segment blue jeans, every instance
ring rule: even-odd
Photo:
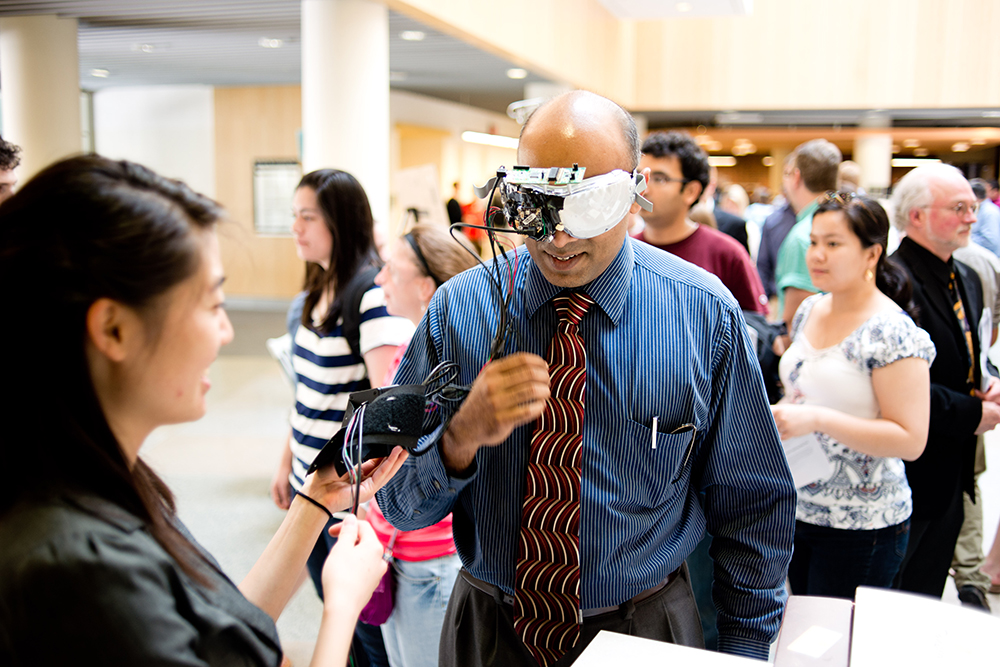
[[[437,667],[441,632],[446,609],[457,577],[462,565],[458,554],[425,561],[411,562],[396,559],[393,563],[396,587],[393,611],[388,620],[381,626],[385,647],[391,667]]]
[[[793,594],[834,597],[853,599],[858,586],[891,588],[905,555],[909,536],[910,522],[908,518],[903,523],[877,530],[848,530],[823,527],[797,521],[794,542],[794,551],[789,570],[789,581]]]

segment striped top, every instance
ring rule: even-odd
[[[363,360],[355,358],[346,339],[342,334],[342,317],[330,334],[324,336],[305,326],[300,326],[295,330],[293,346],[293,368],[296,375],[295,408],[290,417],[293,461],[290,482],[296,491],[301,489],[305,472],[320,449],[339,430],[350,393],[369,388],[368,372]],[[407,318],[388,315],[383,290],[373,284],[362,297],[360,308],[360,350],[362,354],[384,345],[398,346],[407,342],[413,333],[413,325]],[[318,327],[319,321],[314,318],[314,324]]]
[[[714,537],[712,552],[716,565],[714,595],[719,608],[720,650],[764,658],[779,626],[785,598],[784,583],[794,535],[795,491],[764,392],[760,371],[737,303],[716,277],[667,253],[628,238],[608,269],[584,290],[596,301],[578,326],[588,352],[583,447],[580,546],[583,610],[616,605],[657,584],[681,564],[708,530]],[[437,449],[421,457],[411,457],[378,496],[381,509],[393,524],[405,530],[429,525],[454,510],[454,535],[463,563],[473,576],[513,593],[519,526],[532,423],[518,428],[501,446],[480,448],[467,478],[449,478]],[[462,368],[460,383],[471,384],[486,360],[498,320],[498,302],[482,267],[462,273],[437,291],[398,371],[397,383],[420,382],[430,369],[426,344],[432,338],[438,358],[455,361]],[[558,321],[552,299],[561,289],[548,283],[521,247],[510,310],[515,329],[510,347],[544,356]],[[692,430],[673,433],[689,422],[698,429],[692,443]]]

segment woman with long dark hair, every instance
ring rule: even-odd
[[[927,333],[916,326],[905,309],[911,308],[910,287],[905,273],[885,258],[889,225],[886,213],[876,200],[844,193],[829,193],[815,212],[806,262],[814,285],[823,292],[802,302],[792,324],[792,343],[781,359],[780,372],[787,396],[772,409],[782,439],[811,434],[829,461],[830,474],[798,488],[795,548],[788,576],[794,594],[852,598],[858,585],[890,587],[905,555],[912,504],[902,459],[913,460],[921,455],[927,439],[930,405],[929,367],[936,351]]]
[[[267,549],[238,589],[177,519],[172,493],[138,454],[145,439],[156,426],[198,419],[204,414],[209,366],[234,333],[223,308],[223,275],[214,228],[222,210],[213,202],[136,164],[90,156],[67,159],[46,169],[0,207],[0,299],[21,325],[0,327],[7,391],[0,415],[0,664],[64,665],[94,660],[107,665],[165,664],[278,665],[282,655],[273,623],[295,591],[307,558],[330,513],[350,505],[351,485],[327,470],[311,475]],[[355,619],[382,575],[381,547],[369,525],[352,520],[342,527],[340,545],[322,574],[328,592],[314,664],[344,665]],[[369,496],[397,470],[404,456],[398,451],[381,465],[367,465],[362,495]]]
[[[279,507],[287,508],[304,483],[305,473],[320,449],[339,430],[350,393],[380,385],[400,344],[408,342],[414,328],[410,320],[387,313],[384,294],[373,280],[381,265],[374,243],[374,225],[368,198],[361,184],[347,172],[325,168],[304,175],[293,196],[293,232],[298,256],[307,263],[304,288],[293,304],[290,318],[293,338],[292,357],[296,377],[295,406],[290,418],[290,434],[272,485],[272,496]],[[386,664],[380,629],[359,622],[358,635],[372,664]],[[324,530],[307,565],[317,591],[322,596],[321,572],[326,556],[335,540]]]

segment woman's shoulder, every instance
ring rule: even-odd
[[[121,550],[134,553],[140,551],[149,556],[166,555],[144,529],[144,523],[137,517],[117,505],[93,496],[67,496],[30,502],[23,502],[15,506],[0,519],[0,540],[5,546],[0,555],[0,572],[8,573],[12,569],[30,567],[53,568],[69,568],[97,560],[98,553],[106,564],[110,553]],[[0,580],[6,578],[0,573]]]
[[[910,316],[890,300],[886,299],[889,303],[872,315],[859,330],[859,337],[864,348],[867,364],[870,369],[882,367],[904,358],[917,357],[931,363],[937,353],[928,333],[917,326]]]

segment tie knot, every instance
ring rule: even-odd
[[[589,309],[595,302],[593,299],[583,292],[572,292],[568,294],[555,297],[553,301],[560,322],[567,322],[575,326],[579,324],[583,317]]]

